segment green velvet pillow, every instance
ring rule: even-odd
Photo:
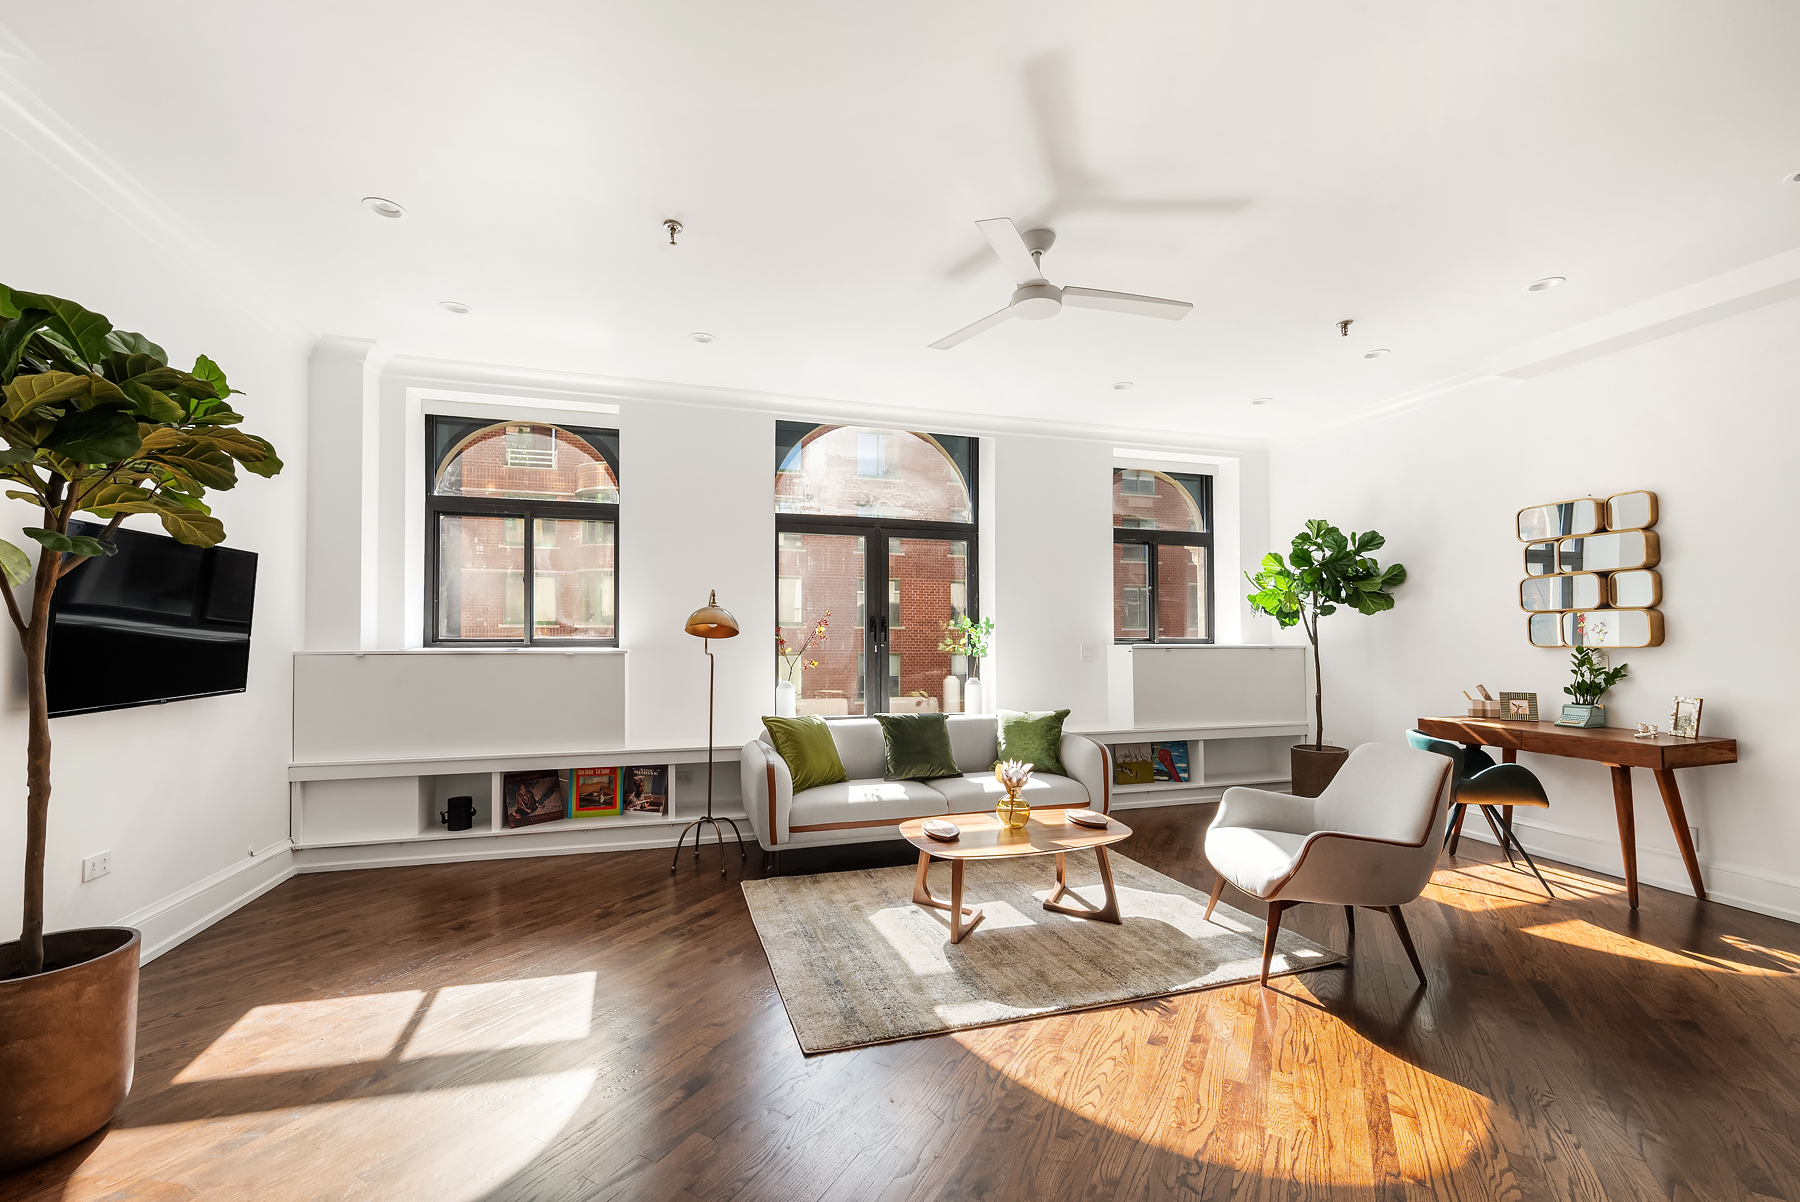
[[[963,775],[955,762],[945,715],[940,713],[875,714],[883,729],[887,766],[886,778],[890,780],[928,780]]]
[[[776,751],[788,765],[793,779],[794,792],[846,780],[847,775],[828,727],[822,718],[815,715],[794,718],[762,717]]]
[[[1000,710],[998,716],[996,761],[1018,760],[1031,764],[1034,772],[1067,776],[1067,771],[1059,759],[1063,724],[1071,710],[1063,709],[1058,711],[1028,712]]]

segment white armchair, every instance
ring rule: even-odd
[[[1386,910],[1423,988],[1425,976],[1399,907],[1420,895],[1435,868],[1449,812],[1453,765],[1443,755],[1373,743],[1356,747],[1321,797],[1305,798],[1240,787],[1228,789],[1205,838],[1205,855],[1218,875],[1207,911],[1209,917],[1227,882],[1269,904],[1261,980],[1265,986],[1283,910],[1304,902],[1345,905],[1353,932],[1355,906]]]

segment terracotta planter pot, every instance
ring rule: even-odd
[[[45,973],[20,978],[20,943],[0,943],[0,1104],[0,1174],[27,1165],[74,1145],[109,1122],[129,1092],[133,1074],[139,975],[140,932],[129,928],[84,928],[45,935]]]
[[[1291,772],[1291,787],[1294,795],[1304,797],[1317,797],[1325,790],[1348,757],[1349,749],[1335,746],[1302,745],[1292,745],[1290,752]]]

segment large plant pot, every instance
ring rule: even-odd
[[[1349,752],[1347,748],[1301,744],[1290,748],[1291,786],[1294,795],[1309,798],[1321,795],[1347,759]]]
[[[133,1077],[139,974],[140,934],[131,928],[83,928],[45,935],[45,972],[20,978],[21,946],[17,941],[0,945],[0,1157],[0,1174],[27,1165],[70,1147],[108,1123],[127,1096]]]

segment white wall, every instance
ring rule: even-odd
[[[145,927],[148,952],[278,876],[288,830],[287,755],[291,659],[301,622],[306,455],[305,398],[310,334],[262,310],[254,293],[214,261],[174,250],[171,233],[85,165],[52,157],[56,170],[31,157],[11,141],[9,182],[0,208],[9,231],[5,284],[71,298],[109,317],[117,327],[144,332],[184,365],[202,351],[220,363],[237,389],[247,430],[270,438],[288,464],[272,482],[244,473],[236,490],[208,497],[228,531],[228,544],[259,553],[249,691],[245,694],[52,720],[53,782],[45,887],[48,930],[133,920]],[[22,659],[9,624],[0,643],[8,677],[0,723],[0,940],[16,938],[21,912],[25,787]],[[37,515],[14,501],[0,509],[0,536],[36,550],[17,530]],[[80,860],[104,849],[111,851],[112,874],[84,885]],[[139,517],[127,524],[160,533],[155,519]],[[261,863],[247,854],[275,848]]]
[[[1794,382],[1800,378],[1800,301],[1790,300],[1525,380],[1488,377],[1385,420],[1276,450],[1272,457],[1273,532],[1280,541],[1315,516],[1388,536],[1383,559],[1404,562],[1410,572],[1393,612],[1368,618],[1348,612],[1322,622],[1326,735],[1341,743],[1400,742],[1415,716],[1458,713],[1462,689],[1535,691],[1550,718],[1564,700],[1568,652],[1531,648],[1516,593],[1523,566],[1513,516],[1523,505],[1644,488],[1660,496],[1667,643],[1659,648],[1612,653],[1631,673],[1607,698],[1612,725],[1666,724],[1674,695],[1704,697],[1703,733],[1737,737],[1741,763],[1678,773],[1714,899],[1800,918],[1800,877],[1792,870],[1800,823],[1792,764],[1793,680],[1800,663],[1800,633],[1787,616],[1800,585],[1800,558],[1786,552],[1800,501],[1794,450],[1800,427]],[[1608,774],[1598,765],[1523,755],[1551,792],[1552,809],[1520,813],[1526,847],[1615,873],[1621,870]],[[1684,891],[1688,886],[1651,776],[1639,771],[1635,780],[1641,879]]]

